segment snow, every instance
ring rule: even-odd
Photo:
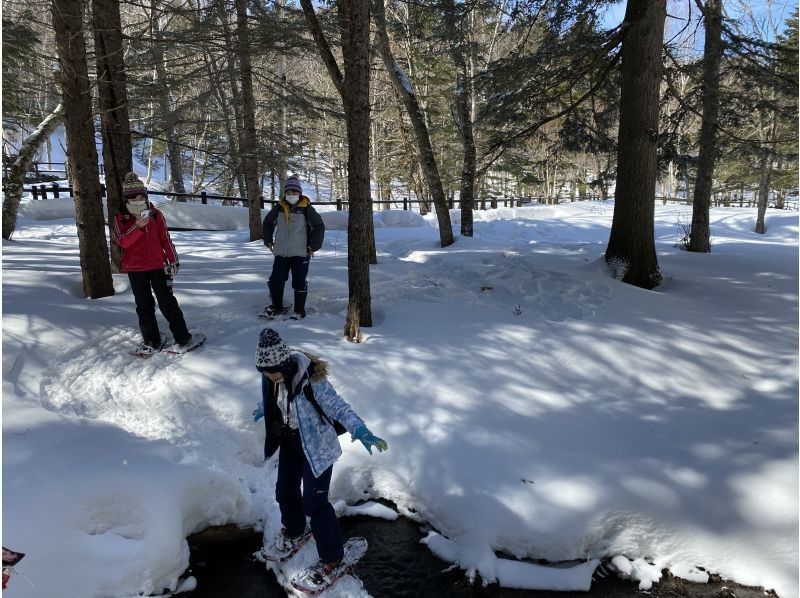
[[[603,261],[614,203],[584,202],[475,212],[475,236],[440,249],[435,216],[391,211],[375,212],[378,264],[371,267],[373,322],[360,345],[340,338],[347,305],[346,213],[325,212],[330,231],[310,270],[309,319],[274,324],[290,345],[318,353],[331,362],[331,381],[390,448],[372,457],[343,435],[344,455],[334,468],[331,496],[341,516],[360,512],[391,519],[391,510],[366,499],[388,499],[401,514],[428,523],[427,547],[475,578],[520,588],[586,588],[598,559],[610,559],[644,588],[658,581],[662,569],[702,582],[704,572],[777,591],[782,598],[798,598],[798,214],[768,211],[766,236],[752,233],[755,210],[716,207],[711,213],[713,253],[696,255],[675,248],[678,221],[688,221],[689,207],[656,205],[656,242],[665,283],[650,292],[614,281]],[[126,354],[139,337],[127,276],[115,275],[116,296],[93,301],[82,298],[75,223],[64,201],[25,202],[13,241],[3,243],[3,543],[26,553],[6,597],[125,596],[189,589],[187,535],[213,524],[261,525],[269,535],[280,526],[274,497],[275,461],[263,463],[263,424],[251,421],[261,384],[252,362],[272,259],[261,242],[249,242],[242,208],[172,204],[164,207],[170,225],[207,229],[172,233],[183,264],[174,287],[190,327],[208,335],[206,345],[189,355],[136,360]],[[279,573],[279,580],[315,558],[311,542]],[[347,578],[329,596],[366,595],[356,580]],[[538,559],[561,563],[555,568],[533,564]]]

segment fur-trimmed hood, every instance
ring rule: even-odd
[[[327,378],[329,370],[328,367],[328,362],[322,359],[315,354],[307,351],[293,351],[292,356],[297,362],[299,366],[295,379],[293,381],[293,387],[296,387],[297,383],[302,379],[303,375],[308,371],[310,382],[315,383]]]

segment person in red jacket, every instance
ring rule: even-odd
[[[159,351],[163,344],[155,313],[156,300],[162,314],[168,322],[175,341],[178,345],[188,345],[192,338],[187,326],[184,317],[172,290],[172,277],[177,273],[179,266],[178,254],[170,238],[163,213],[148,202],[146,185],[132,172],[127,174],[123,183],[123,201],[121,209],[115,219],[116,241],[123,251],[122,260],[122,271],[127,273],[135,300],[140,329],[144,341],[135,352],[139,354],[147,354]]]

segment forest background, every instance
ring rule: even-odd
[[[148,164],[147,183],[153,184],[151,167],[166,163],[166,189],[179,193],[208,190],[249,200],[251,241],[260,238],[259,198],[274,201],[288,172],[298,173],[321,199],[350,201],[349,267],[351,304],[344,334],[357,341],[359,326],[371,326],[368,264],[375,261],[370,214],[374,202],[414,197],[421,213],[436,212],[442,247],[454,242],[447,205],[460,205],[460,234],[472,236],[472,207],[495,196],[525,196],[545,203],[616,197],[615,218],[606,259],[618,279],[649,289],[661,281],[652,240],[653,197],[678,198],[695,204],[692,222],[686,224],[687,249],[709,252],[708,206],[758,202],[755,232],[763,232],[766,206],[781,208],[797,193],[798,12],[796,3],[698,0],[614,3],[603,0],[433,0],[422,2],[347,0],[332,2],[153,0],[142,2],[59,0],[46,2],[3,0],[3,87],[4,161],[15,166],[4,178],[3,238],[12,236],[23,175],[41,146],[46,159],[51,130],[64,120],[80,235],[96,231],[96,238],[80,239],[85,295],[94,298],[113,294],[110,272],[118,270],[118,249],[104,237],[97,150],[101,146],[107,195],[106,219],[116,213],[123,174],[131,169],[132,156]]]

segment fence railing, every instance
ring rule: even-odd
[[[62,175],[65,179],[69,177],[67,162],[47,162],[33,161],[25,176],[26,180],[33,182],[39,182],[43,180],[51,180],[58,175]],[[4,178],[8,176],[14,157],[5,155],[3,158],[3,174]],[[99,174],[104,176],[104,165],[99,163]]]
[[[197,201],[206,206],[209,201],[220,201],[227,205],[241,205],[246,207],[250,204],[247,198],[235,197],[209,193],[205,191],[198,193],[181,193],[164,191],[148,190],[148,196],[159,196],[168,199],[175,199],[182,198]],[[24,187],[22,192],[31,194],[34,200],[42,200],[50,198],[72,197],[72,186],[64,186],[54,182],[47,184],[36,184]],[[495,209],[499,207],[519,207],[525,204],[535,203],[545,203],[545,198],[521,197],[497,197],[483,199],[475,201],[475,209]],[[402,210],[409,210],[424,203],[430,207],[433,202],[423,202],[405,197],[395,199],[385,200],[372,200],[372,205],[389,205],[402,206]],[[314,205],[322,205],[335,206],[337,210],[349,210],[349,202],[342,198],[338,198],[334,201],[313,201]],[[265,200],[264,196],[260,196],[261,209],[265,209],[265,203],[272,203],[272,200]],[[447,203],[452,210],[459,204],[456,200],[451,199]],[[100,188],[102,197],[106,197],[106,186],[101,183]]]
[[[502,196],[500,197],[486,197],[475,200],[474,209],[480,210],[493,209],[500,207],[522,207],[523,205],[557,203],[555,198],[527,196]],[[148,196],[159,196],[168,199],[183,198],[206,205],[211,201],[221,201],[225,205],[240,205],[245,207],[249,206],[249,199],[209,193],[205,191],[198,193],[180,193],[154,190],[148,192]],[[31,193],[34,200],[53,198],[72,197],[72,186],[64,186],[55,182],[25,186],[22,192]],[[403,210],[417,209],[423,204],[430,209],[433,202],[402,197],[386,200],[372,200],[373,206],[402,206]],[[731,200],[714,198],[711,204],[716,207],[757,207],[757,201],[753,199],[740,200],[736,199]],[[337,210],[349,210],[349,202],[343,198],[338,198],[334,201],[314,201],[315,206],[335,206]],[[692,205],[685,198],[673,197],[656,197],[656,202]],[[782,209],[798,211],[798,200],[794,196],[784,199]],[[461,206],[456,199],[448,199],[448,205],[451,210]],[[273,203],[262,196],[259,199],[263,210],[266,203]],[[106,197],[106,186],[101,183],[101,196]],[[771,199],[768,207],[777,208],[776,200]]]

